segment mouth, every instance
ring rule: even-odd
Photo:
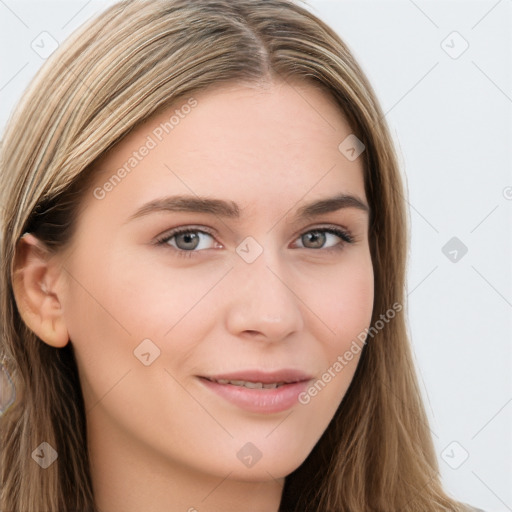
[[[275,413],[290,409],[297,403],[299,394],[305,390],[312,377],[302,372],[294,370],[282,370],[271,372],[263,372],[256,370],[236,373],[210,376],[202,376],[198,378],[205,387],[231,404],[237,407],[254,413],[265,414]]]
[[[217,379],[206,379],[212,382],[225,385],[226,384],[237,386],[241,386],[245,387],[249,389],[276,389],[288,383],[285,382],[278,382],[268,383],[258,382],[239,380]]]

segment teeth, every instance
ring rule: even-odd
[[[233,380],[221,379],[215,380],[211,379],[215,382],[222,384],[228,384],[238,386],[242,386],[251,389],[275,389],[283,385],[285,382],[273,383],[269,383],[265,384],[260,382],[254,382],[239,380]]]
[[[245,381],[239,380],[230,380],[232,381],[228,381],[228,383],[234,385],[238,386],[242,386],[245,385]]]
[[[260,383],[246,382],[242,384],[244,386],[251,389],[262,389],[264,384]]]

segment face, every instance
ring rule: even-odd
[[[298,468],[322,435],[345,394],[360,358],[354,349],[350,361],[344,355],[370,323],[373,301],[373,273],[368,240],[368,215],[361,158],[348,160],[337,147],[352,132],[333,100],[311,85],[278,83],[264,87],[233,85],[203,91],[183,100],[136,129],[101,159],[94,185],[86,194],[73,241],[64,256],[60,295],[70,340],[75,350],[84,395],[91,446],[128,446],[139,456],[160,465],[244,480],[281,478]]]

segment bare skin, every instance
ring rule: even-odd
[[[37,241],[29,235],[22,239],[16,297],[25,321],[44,342],[60,347],[71,341],[75,349],[86,406],[91,469],[96,500],[101,512],[270,512],[278,510],[284,478],[302,463],[327,427],[351,381],[358,362],[358,354],[306,404],[296,401],[282,411],[250,410],[225,398],[206,384],[205,378],[229,373],[255,371],[267,376],[285,370],[307,376],[305,388],[319,379],[370,323],[373,304],[373,271],[368,241],[368,211],[351,203],[342,208],[315,216],[296,218],[297,211],[306,204],[344,194],[366,203],[361,157],[349,162],[337,147],[352,132],[338,108],[326,94],[307,84],[288,85],[280,82],[262,87],[235,84],[193,94],[197,103],[167,134],[157,130],[187,98],[141,125],[102,158],[93,188],[86,193],[76,232],[69,249],[50,258],[37,250]],[[146,202],[177,195],[220,199],[238,204],[238,219],[205,212],[158,210],[131,218]],[[141,160],[113,186],[104,185],[136,152]],[[320,229],[332,227],[349,234],[352,242]],[[189,234],[169,238],[176,227],[189,228]],[[148,135],[157,143],[142,156],[139,148],[148,144]]]

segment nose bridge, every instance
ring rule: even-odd
[[[250,332],[270,341],[279,341],[295,331],[300,331],[303,326],[303,321],[300,302],[291,289],[293,283],[287,283],[287,273],[285,264],[277,249],[272,247],[268,237],[264,246],[251,237],[247,237],[236,249],[237,256],[232,274],[235,283],[231,300],[227,313],[227,328],[235,335],[239,335],[244,332]]]

